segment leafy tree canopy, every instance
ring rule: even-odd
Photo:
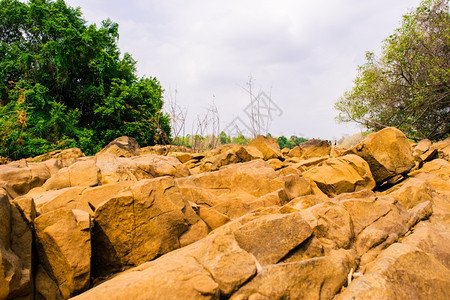
[[[6,156],[14,159],[36,155],[52,150],[76,146],[81,148],[86,154],[93,154],[113,139],[123,135],[134,136],[141,145],[152,145],[158,142],[165,142],[170,136],[169,117],[161,111],[163,104],[162,97],[163,89],[156,78],[138,78],[136,74],[136,61],[127,53],[121,55],[117,43],[119,37],[117,24],[108,19],[102,22],[99,28],[95,25],[87,25],[79,8],[71,8],[62,0],[31,0],[25,3],[15,0],[0,0],[0,156]]]
[[[344,93],[343,97],[334,104],[339,113],[337,120],[343,122],[356,122],[370,129],[378,130],[388,126],[394,126],[402,130],[409,137],[415,139],[428,138],[432,140],[437,140],[448,136],[450,131],[450,93],[449,89],[450,81],[450,24],[448,0],[424,0],[418,8],[403,16],[401,27],[384,41],[382,54],[379,58],[369,51],[365,64],[359,67],[359,72],[355,80],[353,89]]]

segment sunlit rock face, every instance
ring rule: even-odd
[[[259,137],[246,146],[228,145],[203,153],[192,153],[181,147],[160,146],[141,148],[132,137],[120,137],[95,156],[86,157],[77,149],[70,149],[0,166],[0,299],[174,299],[420,299],[424,298],[449,299],[450,273],[450,166],[447,140],[433,144],[425,140],[411,146],[402,132],[394,128],[387,128],[369,136],[353,148],[333,150],[327,142],[315,141],[290,151],[280,150],[271,138]]]

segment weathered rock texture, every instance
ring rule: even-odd
[[[370,135],[360,143],[348,151],[348,153],[353,153],[362,157],[369,165],[376,183],[380,183],[393,177],[400,174],[406,174],[414,165],[414,159],[411,147],[407,140],[406,136],[402,132],[395,128],[387,128]]]
[[[140,148],[134,139],[121,136],[94,157],[86,157],[76,148],[0,166],[0,299],[176,299],[450,299],[450,184],[449,139],[434,144],[426,140],[410,145],[403,133],[394,128],[388,128],[371,135],[351,149],[332,149],[327,142],[314,140],[290,151],[280,149],[273,138],[258,137],[247,146],[225,145],[205,153],[190,153],[181,147],[161,146]]]

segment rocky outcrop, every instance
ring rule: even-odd
[[[303,176],[316,184],[320,190],[330,197],[333,197],[339,194],[344,193],[354,192],[366,189],[373,189],[375,186],[375,182],[367,162],[358,156],[354,155],[348,155],[337,158],[334,158],[327,160],[319,165],[303,173]]]
[[[280,148],[278,143],[274,138],[262,136],[258,136],[257,138],[251,141],[248,145],[249,147],[253,147],[260,151],[262,154],[264,159],[267,160],[275,158],[279,158],[282,157]]]
[[[140,154],[141,150],[140,146],[134,138],[126,136],[123,136],[116,139],[111,142],[96,155],[99,156],[106,154],[110,154],[119,157],[131,157],[136,156]]]
[[[135,266],[204,237],[208,232],[207,226],[195,213],[191,207],[182,197],[171,176],[153,179],[143,180],[100,204],[96,209],[94,215],[94,242],[95,248],[94,259],[98,275],[103,275]]]
[[[312,139],[295,147],[287,154],[291,157],[297,157],[303,160],[314,158],[323,157],[329,157],[331,150],[331,145],[327,141],[323,141],[315,139]]]
[[[250,146],[227,145],[201,154],[185,153],[183,149],[160,146],[142,149],[131,138],[120,138],[94,157],[86,157],[73,150],[7,164],[0,167],[0,299],[129,299],[424,299],[428,298],[447,299],[450,274],[450,164],[446,155],[448,140],[433,144],[427,140],[410,145],[399,130],[388,128],[370,136],[352,149],[334,151],[331,158],[327,145],[316,142],[304,146],[304,153],[289,157],[274,146],[273,140],[260,137]]]
[[[411,147],[405,135],[399,130],[395,128],[386,128],[378,132],[371,134],[360,143],[346,152],[355,154],[361,157],[369,164],[373,177],[377,184],[381,183],[399,174],[405,174],[414,167],[414,159]]]
[[[67,209],[59,209],[39,216],[35,220],[36,236],[39,262],[47,276],[46,281],[52,280],[58,288],[59,292],[64,299],[68,298],[89,288],[91,265],[91,226],[90,215],[83,211]],[[40,292],[39,287],[43,285],[39,282],[37,292],[41,294],[45,294],[45,292]]]

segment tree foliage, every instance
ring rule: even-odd
[[[307,141],[309,140],[307,139],[302,137],[298,137],[294,135],[289,138],[289,139],[284,136],[277,137],[276,139],[281,149],[286,148],[291,149],[298,145]]]
[[[343,97],[336,102],[335,107],[339,112],[337,120],[343,122],[353,121],[363,125],[367,128],[377,130],[390,126],[398,127],[410,138],[418,139],[427,138],[435,140],[448,136],[450,131],[450,93],[449,89],[450,81],[450,24],[448,0],[424,0],[418,8],[403,16],[401,26],[390,36],[384,41],[382,53],[379,58],[369,51],[366,56],[366,63],[359,67],[359,72],[355,80],[353,89],[344,93]]]
[[[79,8],[71,8],[62,0],[30,0],[27,4],[14,0],[0,0],[0,155],[15,158],[31,156],[55,149],[77,146],[89,154],[93,154],[113,139],[123,135],[134,136],[141,145],[150,145],[167,140],[170,136],[169,117],[162,112],[162,88],[156,78],[138,78],[136,74],[136,62],[127,52],[122,56],[117,46],[118,38],[118,24],[108,20],[103,21],[99,28],[95,25],[87,25]]]

